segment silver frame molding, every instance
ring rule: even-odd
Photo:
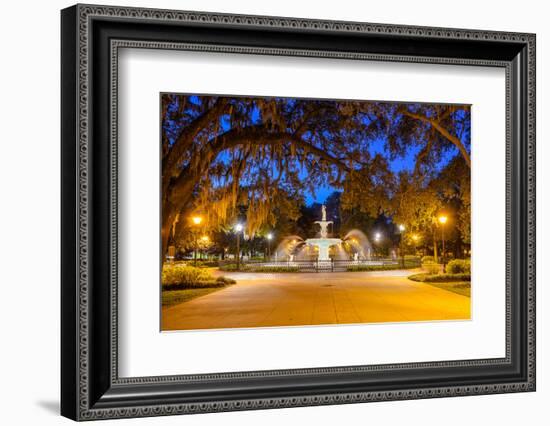
[[[529,391],[535,391],[535,36],[530,34],[314,20],[116,7],[78,5],[62,11],[62,224],[62,414],[76,420],[85,420],[257,409]],[[118,54],[121,48],[179,50],[282,56],[301,56],[361,60],[500,67],[506,70],[506,205],[506,358],[420,363],[329,367],[324,368],[190,375],[118,378],[117,273],[117,172]],[[333,38],[336,47],[343,37],[352,43],[362,37],[372,37],[375,52],[333,49],[249,45],[239,41],[222,44],[209,41],[207,29],[223,29],[235,34],[235,40],[247,39],[240,34],[254,31],[295,36],[315,34]],[[458,57],[430,55],[430,47],[439,43],[484,47],[503,46],[501,57]],[[511,378],[486,379],[464,385],[444,382],[460,382],[460,373],[453,379],[447,377],[448,371],[471,371],[475,368],[484,369],[511,368],[518,373]],[[428,45],[421,55],[385,52],[384,40],[397,40]],[[395,374],[397,384],[376,389],[375,382],[359,385],[362,380],[377,374]],[[425,371],[441,379],[443,384],[423,387],[415,384],[412,377]],[[122,23],[154,28],[159,40],[141,39],[138,30],[121,28]],[[250,391],[234,394],[221,394],[224,384],[250,382]],[[190,28],[189,41],[176,41],[169,28]],[[318,381],[318,391],[299,390],[300,382],[310,380]],[[337,391],[322,391],[343,380],[347,384]],[[520,257],[517,264],[511,263],[514,257]]]

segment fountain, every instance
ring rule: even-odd
[[[322,204],[321,220],[313,222],[319,225],[320,229],[318,237],[305,240],[297,234],[284,237],[275,250],[273,259],[267,262],[263,262],[261,266],[272,267],[280,266],[281,262],[285,266],[296,267],[301,271],[322,270],[337,271],[345,270],[349,265],[382,265],[385,261],[381,259],[372,259],[372,246],[366,235],[360,229],[353,229],[341,238],[335,238],[329,237],[328,228],[332,221],[327,220],[326,206]],[[332,260],[328,252],[332,248]]]
[[[320,262],[330,261],[329,252],[329,248],[332,246],[337,245],[342,243],[342,240],[338,238],[328,238],[328,225],[334,223],[331,221],[327,221],[326,214],[326,209],[325,205],[322,205],[322,221],[315,221],[316,224],[319,224],[320,228],[320,238],[312,238],[305,240],[305,243],[310,246],[316,247],[318,250],[318,256],[317,260]]]

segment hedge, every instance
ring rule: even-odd
[[[256,272],[260,273],[262,272],[279,273],[283,273],[300,272],[300,267],[284,266],[263,266],[245,265],[241,265],[238,271],[241,272]],[[233,272],[237,271],[236,264],[227,264],[220,266],[219,270],[225,271],[229,271]]]
[[[454,274],[465,273],[470,274],[471,270],[471,264],[469,259],[456,259],[448,262],[446,266],[446,272],[449,274]]]
[[[421,273],[407,277],[411,280],[419,282],[464,282],[471,281],[471,276],[469,273],[451,274],[433,274]]]
[[[376,265],[352,265],[348,266],[346,270],[349,272],[379,271],[389,270],[410,269],[415,268],[419,265],[415,264],[411,264],[406,262],[404,266],[400,264]]]
[[[245,272],[260,272],[283,273],[287,273],[298,272],[301,270],[297,267],[281,266],[248,266],[245,268]]]

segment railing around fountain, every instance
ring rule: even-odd
[[[420,265],[413,264],[408,259],[406,263],[400,258],[373,258],[368,260],[349,260],[333,259],[320,261],[318,260],[252,260],[242,260],[240,264],[240,270],[245,271],[270,272],[271,269],[274,272],[291,272],[294,270],[301,272],[335,272],[352,270],[356,268],[360,270],[364,267],[366,271],[372,266],[374,271],[378,267],[388,266],[408,268],[415,267]],[[221,269],[232,270],[236,266],[236,262],[232,260],[219,261]]]

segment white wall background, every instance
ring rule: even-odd
[[[0,298],[0,398],[2,409],[0,415],[3,424],[69,424],[68,420],[58,416],[59,392],[59,203],[59,79],[59,10],[73,3],[65,1],[53,0],[46,2],[30,1],[2,4],[0,87]],[[535,0],[513,1],[506,0],[481,2],[472,0],[448,3],[435,0],[373,2],[313,0],[281,0],[266,2],[247,0],[151,0],[115,1],[103,0],[104,4],[242,13],[420,25],[533,32],[537,33],[538,162],[538,389],[536,393],[306,408],[148,419],[119,420],[120,424],[141,424],[236,425],[316,423],[320,425],[351,424],[468,425],[489,421],[494,424],[513,425],[529,421],[533,424],[544,424],[550,399],[549,315],[550,295],[546,287],[550,275],[544,264],[550,253],[548,244],[550,208],[546,189],[550,183],[550,170],[544,165],[550,158],[550,148],[546,142],[550,135],[545,119],[550,113],[550,100],[547,80],[550,73],[550,34],[544,2]]]

